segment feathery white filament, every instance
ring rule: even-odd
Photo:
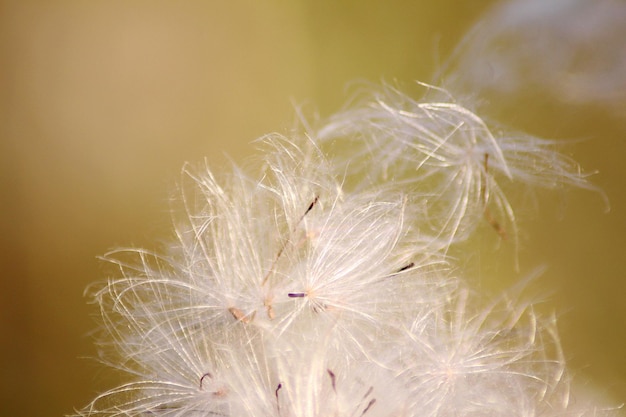
[[[446,246],[468,237],[485,214],[500,234],[505,235],[505,227],[495,221],[508,222],[512,235],[517,236],[514,212],[501,186],[502,181],[519,186],[533,186],[552,188],[563,185],[594,189],[574,161],[558,153],[556,142],[518,133],[510,134],[499,133],[469,109],[459,104],[440,90],[425,86],[438,95],[444,95],[443,100],[434,101],[416,100],[389,86],[370,92],[353,106],[334,115],[314,133],[321,143],[332,145],[332,158],[335,163],[344,166],[349,175],[348,181],[357,191],[371,188],[401,190],[428,201],[424,215],[430,219],[430,223],[420,224],[422,232],[432,236],[432,243]]]

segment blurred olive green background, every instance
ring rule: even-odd
[[[154,248],[170,234],[169,199],[183,163],[205,158],[217,168],[226,162],[225,153],[238,162],[255,152],[249,141],[271,131],[285,131],[294,124],[294,102],[324,115],[337,110],[346,98],[345,86],[357,79],[409,82],[415,79],[428,81],[467,30],[488,8],[492,1],[338,1],[322,0],[271,1],[0,1],[0,205],[1,225],[0,350],[0,416],[56,416],[71,413],[74,407],[81,407],[113,381],[93,359],[97,352],[90,333],[95,327],[96,306],[88,305],[82,293],[89,283],[106,278],[104,265],[95,257],[114,247],[132,245]],[[575,372],[618,401],[626,401],[626,186],[626,118],[606,115],[600,107],[568,106],[538,96],[534,97],[489,97],[484,107],[502,121],[537,134],[554,137],[587,139],[567,149],[588,169],[601,171],[593,180],[607,192],[612,210],[606,214],[600,197],[577,190],[555,197],[540,192],[539,214],[522,213],[522,271],[540,264],[550,265],[541,283],[551,294],[546,303],[558,313],[565,351]],[[491,289],[506,288],[520,278],[508,264],[478,271],[478,285]],[[482,257],[479,264],[498,265],[498,254]]]

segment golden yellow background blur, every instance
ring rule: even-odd
[[[82,296],[86,285],[106,278],[104,266],[95,257],[114,247],[132,245],[153,248],[169,236],[169,200],[183,162],[206,159],[217,168],[226,162],[225,153],[238,162],[255,151],[249,142],[263,134],[292,127],[295,102],[324,115],[337,110],[346,98],[345,88],[351,80],[428,81],[464,34],[493,2],[489,1],[334,1],[330,0],[264,1],[154,1],[0,0],[0,210],[1,221],[0,354],[0,416],[57,416],[71,413],[114,381],[93,359],[97,351],[91,334],[97,309]],[[517,102],[510,97],[500,106],[495,97],[487,105],[502,121],[537,134],[554,137],[587,139],[567,149],[588,169],[601,171],[592,180],[605,190],[611,201],[611,212],[604,214],[601,197],[577,190],[539,202],[539,215],[522,216],[523,244],[519,258],[526,271],[539,264],[550,265],[542,281],[552,292],[547,302],[559,315],[563,344],[573,370],[619,402],[626,400],[626,122],[626,115],[606,115],[601,108],[570,107],[536,99]],[[478,277],[483,286],[506,288],[520,277],[504,266],[501,281]],[[498,259],[482,259],[487,265]]]

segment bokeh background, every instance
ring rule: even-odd
[[[537,265],[549,265],[540,282],[547,295],[543,306],[557,313],[565,351],[576,376],[589,388],[618,402],[626,401],[626,120],[626,43],[621,20],[601,20],[618,13],[569,14],[572,1],[545,2],[553,11],[534,8],[507,16],[530,16],[529,21],[506,23],[491,1],[463,0],[421,1],[325,0],[263,1],[164,1],[0,0],[0,416],[56,416],[69,414],[116,381],[96,361],[92,335],[97,309],[82,294],[87,284],[106,278],[106,267],[96,257],[115,247],[132,245],[153,248],[170,236],[170,199],[183,162],[207,159],[217,172],[229,160],[242,161],[255,152],[251,140],[271,131],[287,132],[295,122],[294,104],[302,105],[305,113],[326,115],[338,109],[346,99],[346,85],[355,80],[399,82],[436,81],[438,73],[452,71],[448,85],[476,102],[479,109],[508,125],[551,138],[578,139],[566,150],[590,171],[599,170],[592,180],[607,193],[612,207],[607,214],[600,195],[576,190],[555,196],[540,192],[538,210],[521,210],[520,274],[513,269],[510,258],[482,248],[467,256],[477,261],[474,273],[477,287],[489,293],[510,286]],[[486,19],[487,38],[473,35],[462,49],[454,49],[479,19]],[[563,59],[547,59],[571,50]],[[599,0],[596,5],[620,3]]]

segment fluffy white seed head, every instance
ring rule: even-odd
[[[177,241],[162,254],[141,250],[119,250],[104,257],[120,268],[121,277],[110,281],[94,294],[101,307],[103,321],[122,360],[116,366],[136,377],[136,381],[100,396],[88,410],[87,414],[139,415],[143,412],[176,415],[234,409],[231,401],[268,404],[274,402],[279,360],[291,349],[323,343],[322,354],[364,358],[373,339],[397,330],[394,315],[435,302],[446,283],[433,283],[428,271],[436,264],[437,255],[416,255],[401,244],[407,232],[404,217],[405,199],[400,195],[386,201],[373,194],[346,199],[323,159],[309,140],[299,145],[277,136],[264,140],[269,155],[258,177],[251,177],[236,169],[232,176],[219,182],[207,169],[183,169],[182,194],[183,217],[175,219]],[[238,385],[239,396],[231,394]],[[252,391],[255,401],[247,401]]]
[[[490,127],[484,120],[441,90],[426,86],[431,94],[437,96],[435,100],[417,100],[389,86],[374,90],[369,90],[350,107],[334,115],[314,133],[320,143],[332,145],[334,163],[344,167],[349,174],[347,181],[356,190],[389,188],[409,193],[424,209],[418,225],[420,231],[430,237],[431,243],[444,247],[468,237],[484,216],[504,238],[509,228],[511,235],[517,235],[514,212],[504,191],[504,185],[552,188],[564,185],[594,189],[575,162],[557,152],[557,142],[518,133],[503,133],[496,127]]]
[[[543,186],[562,184],[589,186],[568,160],[546,149],[553,144],[525,136],[496,138],[477,115],[451,102],[417,102],[391,90],[390,101],[379,97],[368,105],[337,115],[313,139],[272,135],[262,138],[263,158],[257,173],[234,167],[231,175],[218,178],[205,166],[184,166],[175,218],[175,240],[159,250],[124,249],[107,254],[104,258],[119,268],[119,273],[94,292],[109,341],[117,355],[102,358],[129,375],[130,382],[97,397],[80,416],[251,416],[303,417],[450,416],[551,416],[582,415],[593,408],[573,409],[569,400],[569,382],[554,325],[537,317],[529,304],[508,303],[506,296],[486,308],[475,307],[474,297],[461,279],[450,276],[445,253],[449,245],[470,233],[485,216],[486,205],[490,203],[513,220],[513,212],[497,181],[503,178]],[[332,138],[351,143],[350,157],[328,158],[320,152]]]
[[[477,308],[467,289],[463,288],[451,295],[448,303],[430,311],[428,316],[418,316],[407,331],[406,343],[400,345],[394,359],[389,361],[399,367],[399,378],[405,381],[411,392],[412,408],[420,407],[424,416],[455,415],[504,415],[506,410],[512,413],[518,412],[514,404],[533,404],[536,409],[545,408],[563,411],[567,409],[568,381],[565,375],[564,363],[557,340],[553,338],[553,323],[547,320],[540,320],[529,305],[512,306],[501,302],[496,302],[486,308]]]

